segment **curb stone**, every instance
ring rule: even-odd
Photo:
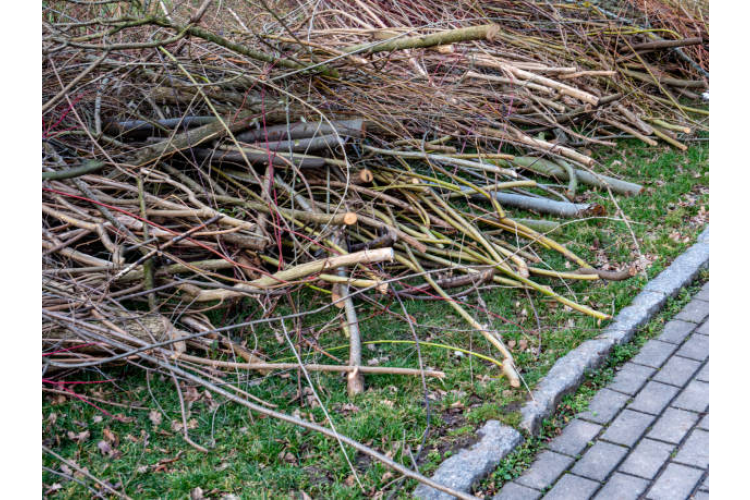
[[[462,492],[470,492],[472,485],[493,471],[504,457],[523,442],[523,438],[518,431],[495,420],[489,420],[477,433],[482,437],[479,442],[444,461],[432,477],[434,481]],[[450,500],[453,496],[421,484],[414,491],[414,497],[425,500]]]
[[[639,328],[652,319],[662,308],[667,300],[693,281],[701,269],[709,266],[709,225],[705,227],[695,244],[675,259],[673,263],[647,284],[628,306],[622,309],[599,337],[586,341],[557,361],[532,393],[532,398],[521,410],[522,420],[519,427],[532,436],[538,436],[542,421],[553,413],[564,396],[575,391],[583,381],[586,372],[598,368],[608,357],[614,346],[629,342]],[[524,439],[518,431],[495,420],[490,420],[477,432],[481,438],[479,442],[444,461],[432,476],[433,480],[460,491],[470,492],[472,485],[493,471],[502,459],[523,443]],[[414,497],[423,500],[449,500],[452,496],[421,484],[414,490]]]
[[[626,343],[632,339],[638,328],[649,322],[664,305],[668,297],[674,296],[684,287],[692,282],[702,267],[708,267],[709,259],[708,225],[699,237],[697,242],[677,258],[669,267],[648,283],[632,302],[618,313],[615,319],[598,338],[588,340],[556,362],[550,371],[539,383],[532,395],[532,400],[525,404],[521,411],[522,417],[520,428],[534,436],[538,435],[542,421],[552,415],[563,396],[573,392],[583,381],[586,372],[599,366],[605,361],[614,346]]]

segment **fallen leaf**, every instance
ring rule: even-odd
[[[344,481],[346,485],[350,487],[354,486],[356,479],[354,475],[349,475]]]
[[[97,447],[102,454],[106,456],[108,456],[112,454],[112,447],[106,441],[102,440],[97,443]]]
[[[197,487],[190,491],[190,500],[200,500],[204,498],[203,494],[203,490],[199,487]]]
[[[152,423],[155,426],[159,426],[162,422],[162,416],[161,412],[154,410],[153,410],[149,412],[149,419]]]

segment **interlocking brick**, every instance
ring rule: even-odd
[[[699,487],[700,490],[709,491],[709,474],[708,476],[707,474],[705,478]]]
[[[700,371],[696,377],[697,380],[709,383],[709,363],[708,361]]]
[[[701,366],[701,362],[694,360],[676,356],[672,356],[653,378],[653,380],[680,387],[684,386],[690,379],[696,371]]]
[[[623,407],[629,399],[628,395],[613,391],[606,388],[599,391],[592,399],[589,404],[587,411],[579,414],[578,418],[584,419],[592,422],[601,423],[609,423]]]
[[[700,470],[677,464],[669,464],[665,470],[657,480],[647,494],[647,498],[651,500],[670,500],[675,499],[683,500],[687,498],[694,489],[702,474]]]
[[[709,464],[709,433],[702,430],[694,430],[682,446],[674,459],[675,462],[694,466],[706,469]]]
[[[711,317],[707,318],[703,324],[701,324],[696,331],[697,333],[708,336],[709,334],[709,324],[710,318]]]
[[[706,492],[702,491],[698,491],[695,495],[690,498],[693,500],[709,500],[709,494]]]
[[[708,431],[709,429],[709,416],[707,413],[701,420],[698,425],[698,428]]]
[[[493,497],[493,500],[538,500],[541,496],[541,492],[515,483],[506,483],[499,493]]]
[[[638,392],[648,379],[655,372],[655,368],[627,362],[617,373],[613,381],[607,388],[613,390],[626,394],[633,395]]]
[[[601,441],[597,441],[583,456],[575,465],[571,470],[572,473],[599,481],[603,481],[629,451],[627,448]]]
[[[653,479],[664,464],[670,457],[671,453],[675,447],[674,445],[660,442],[649,439],[643,439],[619,468],[620,471],[647,479]]]
[[[700,300],[707,301],[708,303],[709,299],[709,282],[704,285],[701,290],[694,298]]]
[[[650,381],[646,385],[638,394],[634,401],[628,405],[628,409],[654,414],[659,414],[669,403],[675,396],[679,392],[678,388],[658,382]]]
[[[648,486],[649,482],[643,479],[619,473],[615,473],[610,478],[605,485],[594,498],[596,500],[634,500],[638,499]]]
[[[549,446],[551,450],[573,456],[578,455],[594,437],[598,434],[602,426],[576,419],[569,423],[565,428],[562,434],[554,439]]]
[[[705,319],[709,314],[709,303],[701,300],[693,300],[685,306],[674,318],[695,323],[699,323]]]
[[[654,416],[638,412],[625,409],[618,416],[602,436],[602,438],[611,442],[628,446],[632,446],[642,435],[655,418]]]
[[[709,403],[709,386],[707,383],[693,380],[688,385],[672,403],[671,406],[682,409],[690,410],[701,413],[707,410]]]
[[[649,366],[656,368],[661,367],[664,363],[673,353],[677,349],[676,345],[652,339],[647,342],[641,349],[641,350],[631,361],[634,363]]]
[[[575,460],[567,456],[549,451],[543,451],[537,458],[530,468],[521,476],[514,481],[521,485],[541,490],[552,484]]]
[[[585,500],[589,499],[599,486],[599,483],[580,477],[569,474],[565,474],[558,482],[551,491],[544,496],[544,500]]]
[[[701,361],[707,359],[709,355],[709,338],[703,335],[693,335],[687,340],[677,352],[677,355]]]
[[[659,335],[658,340],[665,342],[677,344],[682,343],[687,336],[695,329],[695,324],[679,320],[671,320],[665,325],[661,334]]]
[[[695,424],[699,417],[698,414],[674,408],[667,408],[648,434],[647,437],[671,443],[679,443]]]

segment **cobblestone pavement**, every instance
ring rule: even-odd
[[[664,500],[709,499],[709,287],[708,283],[673,320],[667,323],[660,336],[647,342],[638,354],[620,369],[611,383],[594,396],[587,412],[580,414],[566,426],[561,435],[555,438],[524,474],[502,488],[493,500],[557,500],[614,499],[618,500],[639,499]]]

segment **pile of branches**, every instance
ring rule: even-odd
[[[193,7],[187,1],[169,10],[163,2],[58,0],[43,3],[43,327],[45,380],[59,380],[76,370],[120,363],[144,364],[206,387],[256,411],[323,432],[372,455],[410,477],[448,491],[395,462],[322,426],[280,413],[214,373],[218,370],[255,370],[265,373],[288,368],[346,372],[350,395],[364,391],[364,373],[390,373],[442,377],[441,371],[363,366],[356,304],[442,299],[497,350],[501,370],[513,387],[520,387],[520,373],[498,330],[477,320],[465,298],[480,291],[513,289],[545,295],[583,314],[606,320],[609,315],[566,298],[547,284],[569,280],[627,279],[636,269],[596,269],[553,238],[558,222],[520,218],[523,210],[565,219],[602,216],[603,207],[584,201],[587,188],[615,197],[637,195],[643,188],[638,183],[603,175],[589,148],[616,145],[615,138],[633,138],[653,147],[661,142],[683,150],[691,134],[706,128],[707,111],[685,100],[698,99],[709,83],[702,58],[681,48],[703,46],[708,32],[671,34],[642,25],[632,9],[577,2],[378,2],[374,0],[303,2],[210,2]],[[328,309],[351,343],[348,364],[302,364],[300,345],[288,335],[286,322]],[[239,343],[233,332],[274,322],[297,359],[297,363],[273,363]],[[282,317],[274,314],[276,303],[304,291],[330,296],[329,306]],[[212,324],[206,312],[254,300],[266,313],[226,327]],[[542,258],[549,251],[561,254],[574,270],[553,270]],[[227,356],[220,360],[204,356],[218,341]]]

